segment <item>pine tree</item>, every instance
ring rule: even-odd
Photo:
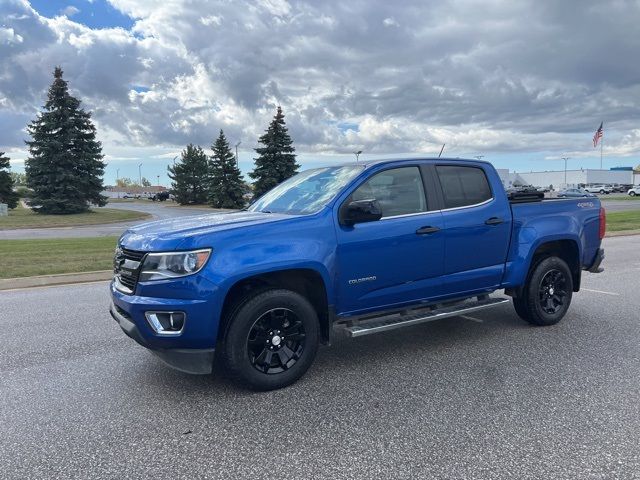
[[[206,203],[207,199],[208,163],[207,156],[201,147],[190,144],[182,151],[180,161],[172,166],[168,167],[168,176],[173,180],[172,185],[172,190],[177,202],[181,204],[201,204]]]
[[[276,114],[265,133],[259,139],[259,143],[265,146],[254,149],[260,155],[255,159],[255,170],[248,175],[255,180],[254,187],[255,197],[259,197],[280,183],[294,175],[299,167],[295,160],[295,149],[284,120],[284,115],[279,105]]]
[[[245,202],[243,198],[245,191],[245,185],[240,171],[236,164],[236,159],[226,138],[221,129],[219,135],[212,147],[213,155],[210,159],[209,166],[210,182],[208,196],[209,204],[215,208],[223,208],[236,209],[244,207]]]
[[[80,108],[80,101],[69,94],[67,83],[62,77],[63,73],[60,67],[55,67],[54,80],[48,92],[48,98],[43,111],[27,128],[32,140],[27,142],[31,156],[26,160],[27,185],[34,191],[30,203],[39,213],[58,214],[77,213],[87,211],[90,203],[103,207],[106,203],[107,197],[101,195],[103,188],[102,178],[105,166],[102,159],[101,143],[96,140],[96,130],[91,120],[91,114]]]
[[[0,203],[3,203],[7,204],[9,209],[13,209],[17,207],[18,203],[18,194],[13,191],[14,183],[13,179],[9,171],[10,167],[9,157],[5,156],[4,152],[0,152]]]

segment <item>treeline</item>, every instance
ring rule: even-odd
[[[278,107],[277,112],[266,131],[258,140],[260,146],[256,148],[255,169],[248,175],[256,181],[252,186],[246,183],[237,165],[237,160],[222,129],[211,147],[212,154],[208,155],[200,146],[190,144],[182,151],[180,161],[168,168],[169,176],[172,180],[172,191],[177,202],[181,204],[208,204],[216,208],[242,208],[246,203],[246,194],[252,194],[255,198],[260,196],[281,182],[294,175],[299,167],[295,160],[295,149],[284,120],[282,109]]]

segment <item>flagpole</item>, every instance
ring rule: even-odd
[[[600,170],[604,169],[603,168],[603,152],[604,134],[604,128],[602,129],[601,146],[601,155]],[[603,126],[603,121],[602,124]]]

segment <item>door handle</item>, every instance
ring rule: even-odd
[[[497,217],[491,217],[485,221],[485,224],[490,225],[497,225],[502,223],[505,221],[501,218]]]
[[[431,226],[425,226],[416,230],[416,234],[421,235],[427,235],[435,233],[439,231],[440,229],[439,227]]]

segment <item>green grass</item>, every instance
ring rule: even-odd
[[[2,267],[0,271],[0,278],[26,277],[39,275],[107,270],[111,269],[114,252],[118,237],[111,236],[109,237],[73,238],[65,239],[0,240],[0,258],[2,258]]]
[[[150,216],[146,213],[130,210],[111,209],[105,208],[93,210],[86,213],[63,215],[46,215],[33,212],[31,209],[25,208],[19,205],[18,208],[9,211],[9,215],[5,217],[0,217],[0,230],[28,228],[43,228],[93,225],[122,222],[146,218]]]
[[[630,230],[636,230],[640,229],[640,210],[633,210],[631,211],[627,211],[607,213],[607,230],[612,232]]]

